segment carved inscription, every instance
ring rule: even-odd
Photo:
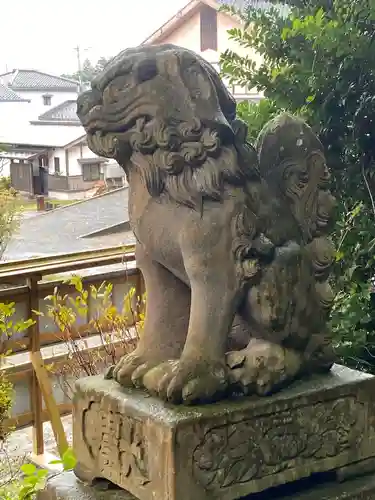
[[[196,480],[208,490],[219,490],[239,483],[243,483],[304,465],[312,460],[319,460],[335,457],[351,449],[357,450],[363,439],[365,411],[363,403],[357,401],[355,397],[347,397],[319,403],[314,406],[305,406],[286,411],[233,422],[228,422],[224,425],[208,428],[203,438],[193,453],[193,470]]]
[[[143,431],[143,424],[135,419],[107,409],[103,410],[98,402],[90,401],[86,410],[83,411],[83,418],[82,427],[83,437],[91,456],[97,464],[100,472],[107,479],[119,484],[127,479],[143,485],[149,482],[147,460]]]

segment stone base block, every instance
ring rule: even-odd
[[[134,496],[122,489],[102,489],[98,486],[88,486],[79,481],[72,472],[64,472],[49,480],[44,491],[38,492],[36,500],[137,500]]]
[[[264,492],[259,494],[251,495],[241,500],[350,500],[375,500],[375,476],[369,476],[350,481],[340,485],[336,483],[330,484],[313,489],[307,492],[303,492],[288,494],[280,496],[273,491],[268,493]],[[37,500],[138,500],[126,491],[119,489],[101,490],[97,487],[89,486],[84,484],[75,477],[73,473],[63,473],[50,480],[46,488],[46,490],[37,494]],[[155,500],[167,500],[159,496],[154,496]]]
[[[74,401],[73,426],[74,447],[79,463],[76,475],[87,481],[97,478],[106,478],[141,500],[233,500],[267,490],[320,472],[348,470],[348,465],[363,462],[370,463],[369,459],[375,455],[375,377],[336,365],[329,374],[298,382],[287,390],[268,398],[250,398],[197,407],[184,407],[167,405],[136,390],[122,388],[116,382],[105,380],[100,376],[83,379],[77,383]],[[318,498],[372,498],[369,496],[344,496],[324,497],[320,492]]]

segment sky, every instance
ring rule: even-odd
[[[189,0],[37,0],[1,0],[0,55],[0,73],[14,69],[36,69],[54,74],[71,73],[77,70],[77,54],[73,47],[81,46],[81,59],[89,58],[94,64],[100,56],[112,57],[125,48],[137,45],[158,28],[186,4]]]

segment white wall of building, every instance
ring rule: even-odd
[[[0,158],[0,177],[9,177],[10,175],[10,160],[2,158]]]
[[[197,53],[201,53],[200,50],[200,13],[196,12],[185,22],[165,38],[165,41],[163,38],[163,43],[169,43],[189,49]]]
[[[48,160],[49,174],[54,175],[55,173],[55,163],[54,159],[55,157],[59,158],[60,162],[60,175],[65,176],[66,176],[66,168],[65,149],[63,148],[56,148],[53,150],[49,151],[48,158]]]
[[[74,175],[82,175],[82,167],[78,160],[83,159],[95,158],[96,156],[88,147],[86,143],[84,142],[80,144],[73,146],[69,149],[69,175],[73,176]]]
[[[25,99],[30,100],[30,112],[32,116],[31,120],[32,119],[37,119],[39,115],[60,104],[68,100],[76,100],[79,93],[72,91],[41,91],[39,90],[35,91],[21,90],[23,91],[16,90],[16,93],[21,97]],[[46,95],[51,95],[51,104],[45,106],[43,96]]]
[[[33,117],[33,109],[30,102],[11,102],[0,102],[0,142],[1,140],[1,136],[6,134],[4,133],[10,129],[13,129],[23,123],[24,124],[31,120]]]
[[[42,91],[17,91],[18,95],[25,99],[29,99],[31,101],[17,102],[12,101],[8,102],[0,102],[0,144],[2,137],[19,137],[19,131],[29,126],[29,122],[38,119],[38,116],[61,103],[67,100],[74,100],[78,97],[76,92],[51,92],[51,105],[47,106],[43,105],[43,95],[47,93]]]
[[[95,158],[97,156],[88,148],[87,143],[83,142],[81,143],[67,148],[68,154],[69,172],[69,176],[73,176],[82,175],[82,167],[78,160],[83,159]],[[66,148],[56,148],[49,152],[49,172],[52,176],[55,172],[55,166],[54,158],[57,157],[60,159],[60,175],[67,176],[66,167]]]
[[[218,64],[220,60],[220,55],[227,50],[231,50],[242,56],[248,55],[259,64],[262,60],[262,56],[253,50],[246,47],[242,47],[230,38],[228,31],[234,28],[242,28],[242,24],[233,17],[221,12],[217,12],[217,51],[211,50],[201,51],[200,17],[200,13],[197,12],[175,30],[163,38],[161,43],[171,43],[192,50],[200,55],[219,70]],[[236,86],[234,90],[235,97],[241,97],[249,94],[246,88]],[[258,92],[255,89],[250,93],[259,96]],[[233,89],[229,84],[229,82],[225,82],[231,90]]]

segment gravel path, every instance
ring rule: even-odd
[[[6,451],[11,458],[16,460],[20,457],[31,456],[32,450],[32,427],[25,427],[25,428],[14,431],[9,437],[6,444]],[[58,455],[55,439],[50,422],[44,422],[44,435],[45,451],[54,455]],[[68,441],[70,444],[72,441],[72,418],[71,414],[66,416],[62,417],[63,424]],[[1,461],[1,454],[0,459]]]

